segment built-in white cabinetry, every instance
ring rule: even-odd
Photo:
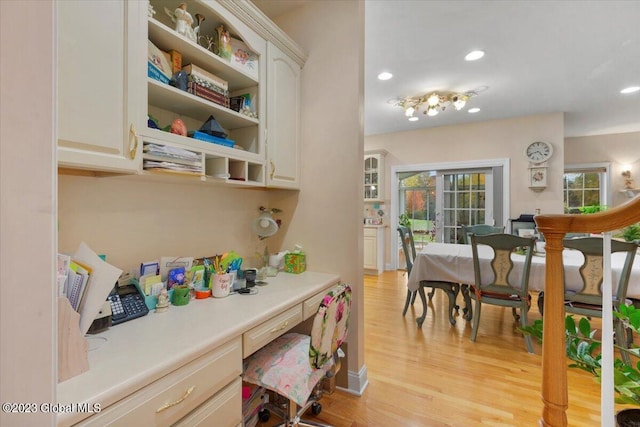
[[[150,176],[164,174],[178,179],[228,184],[298,189],[300,176],[300,77],[304,56],[289,38],[250,3],[203,0],[186,2],[187,11],[194,17],[201,16],[198,43],[178,33],[170,16],[180,4],[172,0],[116,1],[97,4],[80,1],[58,2],[59,26],[58,42],[59,110],[58,155],[60,167],[119,173],[137,173]],[[230,96],[249,94],[254,115],[243,114],[150,77],[147,72],[147,61],[150,42],[164,52],[178,51],[184,65],[192,64],[228,82]],[[218,56],[204,38],[214,39],[221,24],[232,38],[241,41],[256,57],[255,66],[251,68]],[[168,132],[166,128],[176,119],[181,119],[189,131],[198,131],[211,115],[224,129],[234,146],[220,145]],[[162,169],[147,162],[158,159],[144,150],[145,144],[156,144],[162,147],[187,149],[196,159],[176,163],[192,166],[197,170]],[[159,129],[149,125],[149,116],[157,121]]]
[[[364,231],[364,268],[366,273],[370,273],[381,274],[384,270],[384,226],[365,226]]]
[[[173,12],[178,5],[173,1],[151,0],[150,4],[157,13],[148,18],[148,37],[150,42],[163,51],[168,52],[174,50],[180,53],[183,65],[192,64],[228,82],[230,95],[250,94],[252,107],[257,117],[246,115],[156,80],[150,77],[145,78],[147,93],[146,113],[158,120],[161,129],[179,118],[185,123],[189,131],[198,130],[211,115],[228,133],[227,139],[234,141],[233,147],[215,144],[145,126],[141,132],[145,142],[183,148],[198,154],[201,158],[202,172],[189,174],[200,180],[257,186],[265,186],[265,172],[264,126],[266,115],[265,102],[266,74],[263,63],[266,59],[266,41],[217,2],[187,2],[187,11],[193,16],[200,15],[204,17],[199,29],[201,37],[214,37],[218,25],[223,25],[235,39],[240,40],[258,57],[257,70],[244,69],[234,62],[221,58],[212,51],[180,34],[174,30],[175,25],[166,11]],[[144,173],[168,173],[148,166],[143,163]],[[143,154],[143,159],[151,157]]]
[[[146,57],[139,47],[146,18],[146,2],[129,1],[90,2],[82,1],[57,1],[58,36],[58,165],[64,167],[134,174],[139,169],[141,148],[138,132],[146,122],[143,108],[140,79],[143,75]]]
[[[384,159],[387,153],[386,150],[376,150],[374,151],[366,151],[364,157],[364,201],[384,201]]]
[[[300,140],[301,136],[300,123],[300,66],[271,42],[267,44],[267,96],[268,100],[267,111],[267,165],[268,169],[267,186],[283,188],[299,188],[300,170]]]

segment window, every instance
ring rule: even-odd
[[[565,213],[580,213],[592,207],[608,206],[608,200],[607,193],[608,185],[608,173],[609,167],[607,163],[604,165],[582,165],[566,166],[563,178],[563,187],[564,205]]]

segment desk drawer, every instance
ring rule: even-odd
[[[327,289],[309,298],[303,302],[303,320],[306,320],[311,317],[315,315],[322,300],[327,293],[331,288]]]
[[[228,384],[240,377],[242,370],[242,357],[241,342],[238,338],[214,350],[183,366],[116,403],[77,425],[86,426],[131,426],[135,425],[150,426],[170,425],[183,417]],[[241,408],[237,415],[241,417]]]
[[[377,237],[377,229],[373,228],[364,228],[364,237]]]
[[[213,397],[201,405],[173,426],[178,427],[195,427],[199,426],[208,427],[212,426],[227,427],[237,426],[242,423],[242,391],[241,393],[242,382],[239,377],[229,385],[219,392]]]
[[[274,339],[283,334],[298,324],[302,321],[302,303],[297,305],[286,311],[268,320],[264,323],[248,331],[243,334],[243,358],[247,357]]]

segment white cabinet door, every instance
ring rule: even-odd
[[[270,42],[267,46],[267,171],[267,187],[286,188],[299,189],[300,169],[300,142],[301,138],[300,125],[300,66]]]
[[[377,262],[377,238],[375,234],[372,236],[367,236],[365,233],[364,240],[364,269],[378,269]]]
[[[146,120],[141,103],[146,54],[137,44],[144,44],[146,39],[146,2],[130,1],[104,1],[94,2],[65,0],[57,2],[58,20],[58,166],[112,172],[135,172],[139,169],[140,146],[136,132]],[[136,79],[136,73],[141,75]]]

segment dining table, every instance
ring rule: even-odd
[[[472,310],[469,295],[469,286],[475,283],[472,249],[471,244],[456,244],[429,242],[416,255],[407,283],[408,289],[413,292],[418,290],[422,281],[443,281],[461,284],[461,289],[465,303],[463,318],[470,320]],[[565,286],[567,290],[578,290],[583,286],[579,270],[584,261],[584,256],[577,250],[564,248],[563,253],[563,260],[565,280]],[[544,252],[533,252],[528,283],[529,290],[538,291],[545,291],[545,256]],[[640,299],[640,255],[635,257],[628,284],[627,297]],[[492,257],[492,249],[485,245],[478,245],[478,255],[480,262],[481,277],[490,279],[493,274],[489,264]],[[611,259],[612,285],[614,296],[626,256],[626,253],[614,253]],[[510,255],[514,265],[510,275],[521,275],[525,260],[525,255],[514,252]],[[416,320],[420,326],[426,317],[426,307],[424,307],[422,316]]]

